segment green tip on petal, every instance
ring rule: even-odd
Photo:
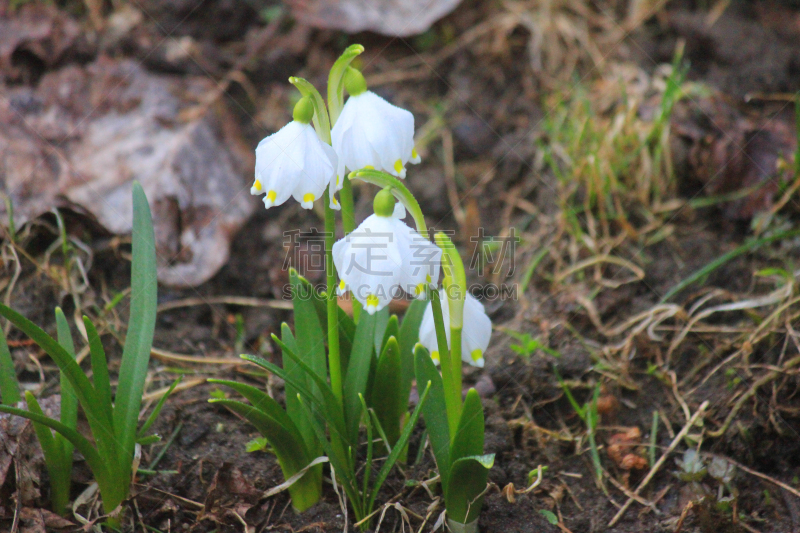
[[[352,96],[357,96],[363,93],[367,90],[367,85],[364,77],[361,72],[354,68],[348,66],[344,79],[345,90]]]
[[[293,112],[293,120],[307,125],[312,119],[314,112],[313,104],[310,97],[302,97],[295,106]]]
[[[395,199],[390,188],[385,188],[378,192],[375,197],[373,203],[374,211],[376,215],[384,217],[391,217],[394,211],[395,203]]]

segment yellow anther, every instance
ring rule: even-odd
[[[256,179],[253,186],[257,191],[261,192],[262,190],[262,186],[261,182],[257,179]]]

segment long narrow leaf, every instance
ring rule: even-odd
[[[408,398],[403,398],[401,392],[401,374],[400,349],[395,337],[390,337],[386,343],[377,365],[370,396],[371,407],[374,409],[381,426],[384,430],[389,444],[392,448],[399,437],[401,422],[407,410],[408,404]]]
[[[453,463],[463,457],[483,455],[484,437],[484,416],[480,396],[473,387],[468,392],[463,405],[461,417],[459,421],[458,429],[452,441],[450,452],[450,461]]]
[[[71,483],[72,465],[72,453],[74,446],[64,437],[56,432],[55,438],[49,427],[33,421],[33,426],[44,455],[46,467],[50,476],[51,498],[53,511],[60,515],[64,513],[69,499]],[[30,412],[39,416],[45,416],[35,397],[31,392],[26,391],[26,403]]]
[[[139,430],[137,434],[137,441],[145,437],[145,434],[154,423],[158,417],[163,407],[167,400],[174,391],[178,384],[182,381],[182,377],[178,377],[170,386],[166,392],[162,396],[146,421]]]
[[[68,378],[62,373],[60,377],[61,395],[60,421],[68,427],[75,429],[77,425],[78,404],[78,400]],[[57,335],[58,342],[73,359],[75,358],[75,351],[74,344],[69,325],[65,316],[61,308],[56,307],[55,311]],[[61,447],[63,460],[70,464],[64,467],[71,472],[73,447],[71,443],[59,435],[56,439],[57,445]]]
[[[130,470],[133,457],[138,425],[138,418],[151,350],[156,318],[157,290],[155,241],[150,209],[144,191],[138,182],[133,183],[132,269],[131,278],[130,316],[121,363],[113,416],[115,434],[119,448],[119,467],[126,485],[130,482],[130,476],[126,475]]]
[[[109,424],[113,424],[113,410],[110,381],[106,356],[100,337],[92,321],[87,316],[83,316],[83,320],[86,331],[89,344],[94,387],[96,391],[100,407],[109,420]]]
[[[0,412],[3,412],[29,419],[33,422],[47,426],[56,431],[62,435],[73,444],[84,457],[91,470],[98,482],[101,486],[108,481],[108,471],[101,456],[88,440],[82,436],[76,431],[46,416],[10,406],[0,405]]]
[[[342,414],[342,407],[324,377],[318,375],[295,353],[284,344],[273,334],[273,339],[282,349],[286,351],[287,355],[295,360],[317,386],[322,395],[322,404],[325,409],[326,417],[329,422],[333,423],[333,429],[340,433],[341,439],[346,439],[346,430],[345,421]],[[248,360],[254,360],[249,358]]]
[[[286,412],[294,421],[306,444],[311,454],[319,455],[322,450],[314,431],[305,417],[304,411],[297,398],[298,390],[288,380],[285,384],[285,392]],[[286,352],[282,350],[282,363],[284,371],[296,381],[308,389],[308,380],[304,372]],[[288,325],[284,322],[281,326],[281,339],[295,354],[298,350],[296,341]]]
[[[344,411],[348,434],[348,442],[357,443],[359,422],[361,418],[361,409],[359,395],[366,395],[373,349],[373,339],[376,322],[375,315],[364,314],[356,327],[355,337],[344,382],[343,393]]]
[[[407,445],[412,432],[427,401],[432,388],[430,382],[420,396],[419,402],[412,414],[395,446],[384,463],[375,480],[368,502],[367,508],[371,509],[380,489],[388,476],[389,473]]]
[[[29,337],[51,357],[63,374],[67,376],[80,403],[86,415],[96,440],[109,442],[113,441],[114,435],[112,428],[98,410],[98,401],[96,393],[92,385],[79,366],[66,350],[40,328],[26,318],[5,305],[0,304],[0,314],[9,320]],[[100,449],[105,445],[101,442],[97,442]],[[109,453],[113,453],[113,449],[108,449]]]
[[[296,431],[290,431],[279,422],[263,411],[252,406],[232,400],[210,399],[210,403],[223,405],[246,419],[267,439],[283,472],[284,479],[288,479],[307,466],[314,458],[307,456],[306,448]],[[306,472],[303,478],[309,478],[310,484],[294,485],[288,489],[297,508],[303,512],[305,505],[299,502],[305,502],[310,506],[318,500],[322,489],[322,465],[318,465]],[[300,494],[301,489],[307,491],[316,485],[316,494],[311,497],[307,494]]]
[[[292,268],[289,274],[292,291],[295,327],[295,338],[298,348],[297,353],[317,376],[324,378],[327,376],[327,368],[325,352],[325,335],[313,303],[314,294],[313,287]]]
[[[415,299],[406,311],[399,329],[399,333],[397,338],[400,346],[401,364],[401,396],[408,400],[414,377],[414,347],[419,339],[419,330],[424,313],[428,303],[426,299]]]
[[[349,461],[343,450],[335,448],[330,441],[326,439],[325,428],[322,423],[318,420],[314,416],[307,402],[308,398],[304,396],[300,398],[301,405],[305,410],[305,414],[317,434],[319,440],[326,454],[329,458],[330,463],[336,473],[336,477],[343,487],[348,497],[352,501],[358,501],[360,494],[358,490],[353,470],[349,466]]]
[[[7,405],[16,405],[21,399],[19,386],[14,365],[7,342],[6,337],[1,327],[0,329],[0,400]]]
[[[390,320],[389,306],[387,306],[373,315],[376,320],[375,322],[374,337],[374,346],[376,357],[382,351],[384,336],[385,333]],[[396,323],[396,316],[395,321]]]
[[[213,379],[209,379],[208,382],[227,386],[237,391],[248,400],[253,407],[261,411],[283,427],[285,431],[291,434],[293,439],[299,442],[304,450],[304,454],[308,452],[305,442],[294,421],[280,405],[275,400],[265,393],[256,388],[249,385],[233,381]]]
[[[488,478],[488,470],[493,466],[494,454],[464,457],[454,462],[452,466],[445,501],[448,515],[451,520],[464,524],[470,523],[477,519],[483,503],[483,494],[485,490]]]
[[[443,381],[427,350],[420,345],[415,348],[415,368],[418,388],[430,381],[431,385],[428,400],[423,411],[426,427],[428,431],[431,446],[444,487],[449,475],[450,459],[450,435],[444,393]]]

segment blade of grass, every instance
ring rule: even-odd
[[[62,423],[71,428],[75,429],[77,424],[78,401],[72,386],[63,372],[60,377],[61,395],[61,404],[60,419]],[[61,308],[56,307],[55,311],[57,334],[57,341],[74,360],[75,352],[74,344],[69,325],[65,316]],[[68,441],[59,437],[57,441],[63,450],[63,455],[64,459],[69,461],[71,470],[71,463],[73,447]]]
[[[50,428],[34,421],[33,426],[44,456],[47,470],[50,477],[51,499],[53,511],[60,515],[64,514],[69,499],[72,468],[72,451],[74,447],[66,438],[59,434],[53,435]],[[31,392],[27,390],[26,399],[28,409],[31,413],[41,416],[45,416],[35,397]]]
[[[93,376],[92,378],[99,402],[99,406],[104,414],[107,418],[109,425],[113,424],[113,410],[110,381],[106,356],[100,337],[93,323],[88,317],[84,316],[83,320],[87,336],[90,349],[91,364]]]
[[[661,299],[659,303],[664,303],[677,294],[686,288],[737,257],[757,249],[764,245],[780,240],[793,238],[800,235],[800,229],[793,229],[780,232],[772,235],[759,238],[751,239],[733,250],[724,254],[693,273],[670,289]]]
[[[157,296],[156,261],[154,231],[148,201],[139,182],[134,182],[133,187],[132,269],[131,278],[130,319],[124,345],[113,414],[114,428],[119,450],[118,459],[125,486],[130,484],[130,476],[125,474],[130,472],[137,432],[138,418],[151,350],[156,318]]]
[[[46,426],[58,432],[71,442],[75,447],[84,457],[99,485],[107,483],[109,478],[107,469],[102,457],[87,439],[82,436],[76,431],[64,425],[59,422],[44,415],[5,405],[0,405],[0,412],[3,412],[29,419],[33,422]]]
[[[166,401],[176,388],[182,381],[183,377],[179,376],[171,385],[169,388],[159,400],[155,407],[146,421],[139,430],[137,435],[137,439],[145,438],[145,434],[157,419]]]
[[[21,399],[20,390],[12,357],[7,342],[5,334],[0,327],[0,399],[4,405],[16,405]]]

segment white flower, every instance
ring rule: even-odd
[[[424,295],[426,286],[435,287],[438,282],[441,257],[441,249],[399,219],[406,214],[404,209],[388,206],[384,211],[378,209],[351,233],[333,245],[333,260],[341,281],[337,289],[340,295],[349,290],[371,315],[388,304],[392,298],[400,295],[400,289],[419,298]]]
[[[490,341],[492,330],[491,321],[485,312],[483,305],[475,298],[467,292],[464,306],[461,354],[462,360],[468,364],[482,368],[485,362],[483,357]],[[419,332],[419,341],[430,353],[433,360],[439,364],[439,352],[432,307],[430,302],[424,313]],[[449,303],[443,288],[440,292],[443,318],[448,346],[450,348]]]
[[[373,168],[387,172],[401,178],[406,178],[406,163],[419,163],[420,159],[414,147],[414,117],[409,111],[396,107],[377,95],[367,90],[361,74],[351,68],[346,79],[346,86],[350,96],[332,130],[332,145],[339,158],[337,173],[340,183],[345,174],[345,168],[356,170],[364,168]]]
[[[314,201],[321,197],[335,176],[337,165],[337,156],[332,147],[321,141],[310,123],[311,116],[308,112],[311,103],[304,97],[295,108],[295,119],[277,132],[263,139],[256,149],[255,181],[251,189],[251,195],[266,194],[263,200],[266,208],[282,204],[292,196],[306,209],[311,209]],[[338,204],[332,195],[330,202]]]

